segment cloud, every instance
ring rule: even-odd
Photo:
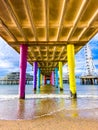
[[[94,59],[93,62],[95,66],[97,68],[96,66],[98,66],[98,59]]]
[[[0,39],[0,76],[3,76],[11,72],[19,71],[19,59],[20,57],[18,53],[12,48],[1,38]],[[30,72],[31,72],[32,67],[31,66],[28,62],[27,71]]]
[[[13,64],[9,62],[6,60],[2,61],[1,59],[0,61],[0,69],[6,69],[14,66],[13,65]]]
[[[5,74],[6,73],[11,72],[17,69],[17,65],[19,64],[19,54],[13,49],[1,38],[0,39],[0,72],[2,71],[2,73],[0,73],[0,75],[1,76]],[[3,72],[4,70],[4,74]]]
[[[98,33],[90,40],[91,41],[98,41]]]

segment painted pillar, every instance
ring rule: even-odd
[[[43,78],[41,73],[40,78],[40,83],[42,86],[42,82]]]
[[[33,75],[33,86],[34,90],[36,90],[37,80],[37,62],[34,62],[33,65],[34,74]]]
[[[44,76],[44,85],[46,85],[46,76]]]
[[[76,98],[77,97],[76,92],[76,87],[75,74],[75,65],[74,52],[74,45],[70,44],[68,44],[67,47],[67,54],[68,62],[69,76],[69,78],[70,90],[71,96],[72,98]]]
[[[27,52],[28,48],[27,45],[22,44],[21,46],[20,44],[20,74],[19,87],[19,97],[20,99],[24,99],[25,97],[25,88],[26,78],[26,74],[27,60]]]
[[[59,62],[59,74],[60,86],[60,90],[63,90],[63,85],[62,72],[62,62]]]
[[[58,68],[55,68],[55,86],[58,87]]]
[[[41,71],[39,67],[38,69],[38,88],[40,88],[40,78],[41,76],[40,75]]]
[[[52,80],[51,78],[52,82],[52,85],[54,85],[54,71],[52,71],[52,78],[51,76]]]
[[[50,84],[53,85],[53,82],[52,73],[51,71],[50,80]]]
[[[50,75],[50,84],[52,84],[52,72]]]

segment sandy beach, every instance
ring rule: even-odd
[[[98,100],[95,98],[87,97],[78,97],[77,99],[73,99],[64,97],[61,98],[60,96],[64,96],[62,94],[58,96],[54,94],[54,95],[51,95],[51,90],[53,94],[56,90],[55,88],[51,88],[45,87],[47,88],[43,90],[43,87],[41,90],[40,94],[42,94],[40,98],[37,97],[41,95],[34,94],[34,95],[36,98],[27,97],[25,100],[21,100],[17,98],[8,97],[4,99],[4,98],[0,100],[0,130],[98,130]],[[46,95],[46,94],[48,90],[48,94]],[[45,96],[44,98],[41,97]]]
[[[90,117],[91,118],[77,117],[77,113],[76,115],[74,114],[73,117],[62,115],[65,113],[70,114],[68,113],[73,113],[72,111],[61,111],[63,112],[59,112],[51,115],[43,116],[42,117],[30,120],[0,120],[0,130],[98,130],[98,119],[94,119]],[[95,110],[92,110],[92,112],[95,112]],[[87,111],[89,111],[88,109]],[[83,111],[82,112],[83,114]]]
[[[65,99],[33,99],[26,100],[28,99],[24,100],[8,100],[4,102],[3,100],[2,105],[0,105],[0,118],[1,116],[0,125],[0,130],[98,130],[98,108],[84,109],[77,109],[77,106],[76,101],[78,100],[72,100],[71,103],[71,108],[69,107],[68,106],[66,107],[71,109],[67,109],[66,108],[64,105],[64,103]],[[35,104],[36,109],[32,108],[34,107]],[[33,106],[30,104],[34,103],[34,105]],[[63,102],[63,103],[59,101],[62,100]],[[67,105],[69,104],[66,101]],[[58,101],[59,105],[57,103]],[[38,104],[35,103],[37,102]],[[36,102],[33,102],[34,101]],[[19,107],[16,107],[17,106]]]

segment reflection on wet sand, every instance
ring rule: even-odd
[[[26,101],[22,100],[23,101],[19,100],[18,104],[17,117],[15,118],[20,119],[31,119],[44,116],[53,114],[54,113],[58,111],[62,108],[64,109],[65,107],[64,103],[64,99],[50,99],[46,98],[48,99],[34,99],[24,100]],[[62,103],[63,100],[63,105]]]
[[[73,110],[71,115],[73,116],[71,117],[78,117],[79,113],[78,115],[77,106],[77,99],[71,99],[71,109],[74,109],[74,112]]]
[[[15,99],[5,100],[0,103],[0,119],[9,119],[7,120],[16,119],[32,119],[41,117],[45,116],[58,115],[59,113],[59,116],[64,118],[69,117],[73,117],[75,118],[81,116],[81,112],[83,116],[84,113],[85,115],[85,111],[80,112],[80,110],[79,110],[83,104],[84,101],[86,104],[87,105],[88,100],[77,99],[65,98],[48,98],[44,97],[46,98],[26,98],[25,100]],[[48,85],[48,86],[41,87],[40,91],[36,91],[37,94],[49,94],[53,93],[54,94],[59,93],[59,89]],[[89,115],[89,112],[88,113]]]
[[[25,118],[23,119],[31,119],[41,117],[43,116],[55,114],[57,112],[59,112],[67,109],[74,110],[72,109],[77,109],[77,101],[76,99],[72,99],[58,98],[41,98],[43,99],[39,98],[41,99],[37,98],[34,99],[30,98],[32,99],[20,100],[18,102],[18,108],[19,106],[18,111],[17,118],[21,119]],[[44,94],[49,93],[47,94],[53,93],[57,93],[59,92],[58,89],[50,86],[43,86],[45,87],[41,87],[40,91],[36,91],[37,94]],[[78,115],[77,111],[71,111],[70,115],[68,116],[77,117]],[[62,115],[61,113],[61,117],[62,116],[66,115],[65,116],[69,113]]]

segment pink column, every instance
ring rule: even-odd
[[[52,71],[52,85],[54,85],[54,71]]]
[[[52,84],[52,72],[50,75],[50,84]]]
[[[46,76],[44,76],[44,86],[46,83]]]
[[[50,77],[50,84],[54,85],[54,71],[52,71]]]
[[[50,75],[50,85],[51,83],[51,73]]]
[[[25,97],[25,88],[26,78],[26,74],[27,60],[27,49],[28,49],[27,45],[22,45],[24,44],[20,45],[20,76],[19,89],[19,97],[20,99],[24,99]]]

